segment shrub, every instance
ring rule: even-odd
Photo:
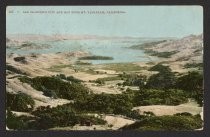
[[[197,101],[200,106],[204,105],[203,104],[203,74],[198,72],[192,71],[194,72],[187,72],[189,73],[185,75],[178,78],[176,83],[176,87],[183,90],[187,91],[191,96],[193,98]]]
[[[169,58],[173,55],[177,53],[179,51],[173,51],[169,52],[155,52],[151,54],[151,56],[155,56],[165,58]]]
[[[123,86],[138,86],[142,88],[144,88],[145,84],[144,86],[144,82],[146,82],[146,76],[134,74],[125,74],[121,76],[121,77],[126,80],[123,82]]]
[[[51,108],[49,107],[40,107],[35,111],[31,113],[39,118],[36,122],[39,129],[47,129],[55,127],[59,127],[74,126],[75,124],[79,124],[86,121],[90,122],[93,124],[106,124],[106,121],[103,120],[90,115],[91,116],[81,113],[77,112],[76,110],[69,105],[67,104],[68,105],[64,105]]]
[[[132,107],[132,103],[131,99],[132,99],[129,95],[123,94],[118,94],[120,95],[114,94],[107,94],[101,93],[103,94],[94,94],[90,96],[87,97],[86,100],[78,100],[74,103],[74,107],[79,110],[85,112],[93,112],[111,114],[109,113],[120,114],[125,114],[130,111],[133,106]]]
[[[42,91],[43,91],[45,95],[51,97],[55,97],[67,99],[71,100],[74,99],[82,99],[86,97],[89,92],[91,92],[88,88],[83,85],[79,83],[76,83],[72,81],[71,83],[67,82],[64,81],[59,78],[55,77],[37,77],[33,78],[23,77],[18,79],[20,79],[20,81],[28,83],[34,88],[37,90]]]
[[[172,70],[168,67],[170,66],[165,66],[159,63],[160,64],[155,65],[148,70],[151,71],[157,71],[165,73],[163,72],[169,72]]]
[[[203,63],[188,63],[184,65],[184,68],[198,68],[202,69],[203,67]]]
[[[14,111],[27,112],[32,111],[34,107],[35,102],[34,101],[29,95],[19,92],[18,94],[14,94],[7,92],[6,96],[7,108],[9,108]]]
[[[175,116],[192,116],[192,114],[187,112],[182,112],[184,113],[177,113],[173,115]]]
[[[101,85],[104,85],[105,83],[105,81],[101,79],[98,79],[93,82],[97,83]]]
[[[16,57],[15,56],[14,61],[19,62],[25,64],[27,63],[27,62],[25,57]]]
[[[195,115],[196,116],[163,116],[147,117],[144,119],[140,121],[138,121],[133,124],[125,126],[122,128],[120,129],[125,130],[152,130],[159,131],[157,130],[168,131],[185,131],[198,129],[202,127],[203,126],[203,122],[202,122],[201,118]]]
[[[34,122],[35,118],[26,116],[16,116],[16,115],[12,113],[10,109],[8,109],[7,112],[6,124],[9,129],[18,130],[23,130],[32,129],[36,129],[34,125],[33,124],[33,120]]]
[[[175,89],[162,90],[152,89],[145,89],[135,93],[133,101],[133,105],[136,106],[155,105],[159,105],[163,104],[168,105],[178,105],[182,103],[186,103],[188,98],[187,94],[184,91]]]
[[[97,80],[95,82],[99,80],[104,81],[110,81],[121,80],[121,77],[117,76],[113,77],[107,77],[95,79]]]
[[[178,89],[179,88],[189,92],[195,91],[194,92],[202,89],[203,87],[203,75],[201,73],[194,71],[191,72],[187,72],[189,73],[185,75],[178,78],[177,81],[176,85]]]
[[[150,69],[151,70],[159,71],[159,73],[157,74],[155,74],[150,77],[149,78],[146,86],[147,88],[164,89],[174,88],[176,83],[176,79],[175,75],[168,66],[164,66],[159,64],[155,66]]]
[[[72,76],[65,76],[64,74],[60,74],[55,76],[54,77],[58,78],[69,81],[77,83],[81,83],[83,81],[78,79],[77,79]]]
[[[8,70],[15,73],[19,74],[26,75],[26,73],[21,71],[21,70],[18,69],[11,65],[6,65],[6,70]]]

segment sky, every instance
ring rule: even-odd
[[[146,37],[183,37],[192,34],[201,34],[203,31],[203,8],[200,6],[8,6],[6,14],[6,30],[7,34],[42,34],[46,35],[59,34],[84,35],[116,36]],[[88,12],[92,13],[97,11],[102,11],[106,14],[89,14]],[[109,10],[110,11],[119,11],[122,13],[116,14],[110,14]],[[37,13],[39,12],[46,12],[44,13]],[[83,14],[80,13],[84,10]]]

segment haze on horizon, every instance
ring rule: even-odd
[[[183,37],[192,34],[198,35],[203,33],[203,8],[200,6],[53,6],[7,6],[6,25],[6,30],[7,34],[33,34],[52,35],[56,34],[85,35],[115,36],[145,37]],[[27,13],[22,13],[26,11],[93,11],[123,11],[126,13],[116,14],[49,14]],[[13,13],[8,12],[13,10]]]

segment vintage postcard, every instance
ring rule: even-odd
[[[202,130],[204,121],[203,116],[203,10],[201,6],[8,6],[6,10],[6,126],[7,130],[63,130],[67,131],[78,130],[117,130],[122,131],[127,130],[150,131],[193,131]]]

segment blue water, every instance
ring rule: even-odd
[[[39,43],[43,44],[47,44],[51,46],[50,48],[42,49],[33,49],[29,50],[17,49],[7,49],[7,53],[15,53],[25,55],[25,54],[38,53],[50,53],[63,52],[82,51],[86,51],[92,54],[93,55],[105,56],[109,56],[115,58],[112,60],[92,60],[88,61],[94,64],[114,63],[118,63],[139,62],[139,61],[146,62],[151,61],[151,59],[147,58],[143,50],[137,50],[126,48],[133,45],[140,44],[145,42],[137,39],[125,40],[117,40],[119,39],[111,40],[106,40],[91,39],[87,40],[69,40],[41,42],[33,42],[39,44]]]

